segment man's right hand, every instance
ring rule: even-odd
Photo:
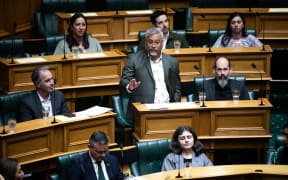
[[[131,79],[129,83],[128,88],[129,91],[133,91],[135,89],[139,86],[141,82],[139,80],[137,83],[136,79],[132,78],[134,79]]]

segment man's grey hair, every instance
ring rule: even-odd
[[[147,30],[145,35],[145,39],[148,39],[146,38],[152,35],[159,34],[160,34],[161,39],[163,39],[163,33],[160,28],[154,27],[152,28],[151,28]]]

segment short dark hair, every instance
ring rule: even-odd
[[[34,85],[36,86],[41,82],[40,75],[40,71],[44,71],[49,70],[49,67],[47,66],[40,66],[36,67],[33,71],[31,75],[31,79]]]
[[[91,136],[90,135],[89,143],[90,145],[95,146],[96,142],[98,144],[105,145],[103,144],[107,144],[109,143],[109,139],[107,135],[103,132],[98,130],[98,131],[93,132]]]
[[[164,15],[166,15],[168,18],[168,15],[165,11],[161,10],[156,10],[151,14],[150,19],[153,25],[157,24],[156,23],[156,20],[159,16]]]
[[[288,128],[288,123],[285,123],[283,127],[283,129],[284,129]]]
[[[204,153],[204,147],[200,141],[199,141],[196,133],[191,127],[187,126],[179,126],[175,131],[172,137],[170,147],[170,151],[174,152],[178,154],[180,154],[182,151],[179,141],[178,142],[179,135],[183,134],[184,131],[187,131],[191,133],[194,139],[194,145],[192,146],[192,150],[195,152],[196,156],[201,155],[199,154]]]
[[[0,172],[5,179],[8,180],[12,180],[16,179],[16,175],[18,162],[16,159],[12,158],[5,158],[0,160]]]

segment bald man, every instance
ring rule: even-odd
[[[248,100],[249,98],[248,92],[245,86],[245,82],[229,79],[230,73],[231,75],[232,69],[230,63],[230,61],[225,57],[219,57],[215,62],[213,69],[214,75],[215,73],[215,78],[208,80],[204,81],[204,86],[206,94],[206,100],[232,100],[232,91],[236,89],[240,91],[240,100]]]

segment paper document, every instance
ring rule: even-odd
[[[199,105],[197,105],[193,102],[183,102],[181,103],[167,103],[151,104],[145,104],[147,108],[147,109],[152,110],[159,110],[176,109],[188,109],[192,108],[199,107]]]
[[[88,118],[88,116],[83,115],[79,114],[81,115],[78,114],[77,116],[77,113],[75,117],[69,117],[62,115],[58,115],[54,117],[58,120],[65,121],[78,120]]]
[[[98,105],[94,106],[85,110],[78,112],[75,113],[77,117],[78,115],[81,116],[89,116],[87,117],[99,115],[113,110],[110,108],[98,106],[96,106]]]
[[[81,53],[83,54],[78,54],[78,57],[81,58],[87,58],[102,57],[106,57],[106,54],[102,53]]]
[[[269,8],[269,12],[288,12],[288,8]]]
[[[15,59],[15,61],[21,64],[22,63],[30,63],[43,62],[47,61],[47,60],[41,57],[32,57],[30,58],[19,58]]]
[[[129,14],[151,14],[154,12],[151,10],[136,10],[138,11],[135,10],[133,11],[126,11],[128,15]]]

